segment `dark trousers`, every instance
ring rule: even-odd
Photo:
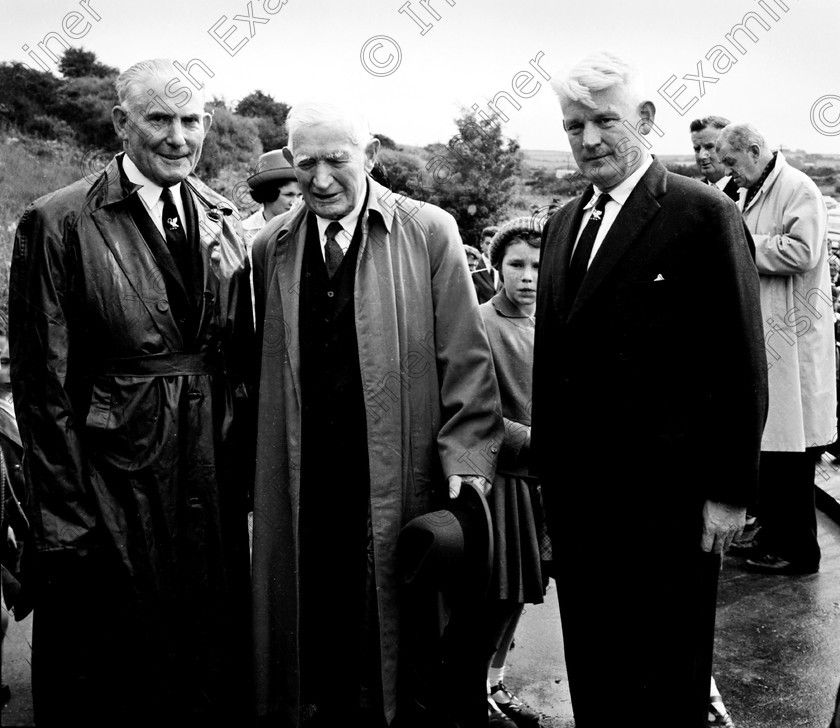
[[[815,462],[812,452],[774,452],[765,451],[761,453],[759,483],[759,516],[761,527],[758,539],[761,549],[797,564],[812,566],[819,565],[821,554],[817,538],[815,498]]]
[[[676,452],[661,450],[656,460],[639,448],[624,448],[619,461],[626,464],[623,478],[604,477],[598,467],[598,452],[576,447],[569,451],[586,455],[581,459],[569,457],[559,462],[557,473],[543,475],[542,485],[551,536],[569,687],[577,728],[598,728],[644,724],[637,710],[644,705],[655,711],[653,723],[682,728],[706,728],[708,711],[720,558],[700,551],[703,492],[680,465]]]
[[[229,639],[235,638],[237,655],[248,638],[241,609],[226,603],[218,603],[218,629],[210,638],[213,644],[191,644],[189,616],[169,612],[151,616],[131,599],[131,585],[110,560],[92,554],[80,559],[67,559],[42,586],[33,616],[32,687],[35,722],[39,728],[83,726],[141,728],[149,726],[207,728],[246,724],[250,716],[250,691],[246,683],[247,664],[226,649]]]

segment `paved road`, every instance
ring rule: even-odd
[[[742,559],[726,557],[719,588],[714,674],[737,728],[827,728],[840,676],[840,526],[819,512],[819,537],[823,556],[819,574],[793,577],[756,575],[743,570]],[[520,624],[514,649],[510,654],[506,682],[531,706],[543,713],[542,728],[574,728],[562,653],[562,639],[554,583],[545,604],[529,607]],[[628,706],[628,725],[642,725],[641,714],[649,710],[652,725],[670,726],[667,717],[656,719],[656,705]],[[605,692],[611,679],[621,679],[605,668]],[[655,553],[650,566],[656,572]]]
[[[821,569],[817,575],[790,577],[753,575],[744,570],[740,559],[726,557],[719,590],[715,676],[738,728],[826,728],[840,676],[840,526],[822,512],[819,516],[820,541],[823,553]],[[526,608],[509,661],[507,682],[524,700],[543,713],[542,728],[574,728],[566,678],[555,586],[552,581],[545,604]],[[3,726],[33,726],[29,680],[29,645],[31,638],[31,618],[21,623],[11,622],[4,654],[3,679],[12,686],[13,698],[0,717]],[[840,498],[840,470],[825,459],[818,481],[829,495]],[[641,724],[641,714],[649,710],[652,725],[669,725],[666,717],[656,716],[656,705],[627,706],[629,724]],[[656,575],[656,553],[651,555],[652,577]],[[605,691],[612,678],[607,667],[605,671]]]

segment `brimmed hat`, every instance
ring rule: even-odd
[[[260,156],[256,165],[255,172],[247,178],[247,182],[250,188],[254,189],[260,185],[270,182],[296,181],[296,177],[293,169],[284,157],[281,150],[274,150],[265,153]]]
[[[533,234],[541,234],[544,223],[544,217],[534,215],[527,217],[518,217],[507,222],[500,227],[490,242],[488,255],[492,266],[498,269],[505,249],[511,240],[522,235]]]
[[[398,541],[398,557],[403,583],[412,587],[438,590],[455,599],[479,600],[486,594],[493,566],[493,531],[490,511],[480,487],[471,482],[463,481],[459,497],[448,501],[448,507],[416,517],[402,528]]]

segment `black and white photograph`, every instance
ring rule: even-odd
[[[582,6],[547,0],[204,0],[4,0],[0,82],[0,724],[28,727],[477,728],[840,728],[840,5],[834,0],[603,1]]]

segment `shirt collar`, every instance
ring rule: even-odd
[[[126,153],[123,157],[123,169],[127,178],[134,184],[141,185],[138,194],[150,210],[159,202],[163,187],[152,181],[145,176]],[[180,182],[170,187],[173,197],[177,200],[180,193]]]
[[[365,201],[366,195],[362,195],[359,201],[353,210],[345,216],[338,220],[345,232],[352,238]],[[325,237],[327,227],[333,220],[323,218],[316,215],[316,219],[319,233],[319,238],[322,242]]]
[[[649,155],[646,160],[635,171],[609,192],[612,201],[618,202],[621,206],[624,204],[639,181],[644,175],[653,162],[653,157]],[[595,193],[584,208],[585,210],[594,207],[603,191],[593,184],[594,192]]]
[[[722,176],[717,182],[713,183],[719,190],[724,190],[726,186],[729,182],[732,176]]]

